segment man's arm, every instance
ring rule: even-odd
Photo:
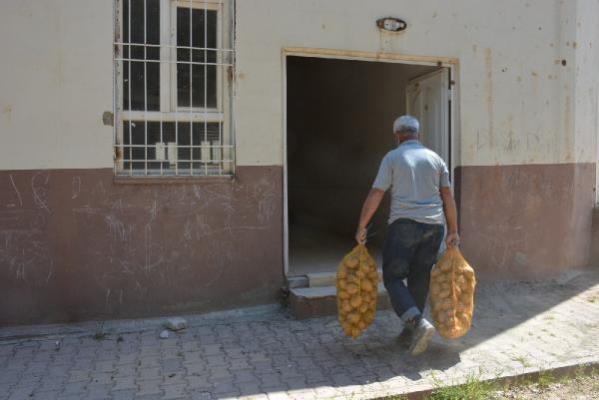
[[[377,188],[372,188],[369,193],[364,203],[362,208],[359,222],[358,227],[355,238],[359,244],[364,244],[366,241],[366,228],[372,217],[377,210],[384,196],[385,191]]]
[[[455,247],[459,246],[460,242],[460,238],[458,232],[457,211],[455,201],[453,196],[449,187],[440,187],[440,194],[443,202],[443,206],[448,228],[447,236],[446,241],[448,247]]]

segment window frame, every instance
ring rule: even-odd
[[[177,8],[191,8],[197,10],[217,11],[217,24],[216,28],[217,36],[217,49],[222,49],[222,35],[218,33],[222,31],[222,11],[219,11],[220,4],[207,2],[206,4],[201,0],[192,0],[190,5],[190,0],[171,0],[170,17],[170,38],[169,42],[170,46],[170,60],[177,60],[177,35],[178,31],[177,20]],[[221,68],[216,68],[216,107],[184,107],[178,105],[177,67],[177,63],[170,63],[170,110],[177,112],[208,113],[219,113],[222,108],[222,73]],[[222,52],[217,51],[217,65],[223,62]]]
[[[132,0],[114,0],[114,57],[113,64],[114,86],[114,103],[113,107],[114,123],[114,174],[119,177],[148,178],[172,177],[195,178],[207,178],[215,176],[232,176],[235,171],[235,146],[232,128],[233,103],[232,98],[235,57],[233,41],[233,30],[234,0],[159,0],[160,39],[159,50],[159,78],[160,98],[158,111],[147,110],[147,92],[143,110],[135,110],[125,109],[124,90],[124,69],[127,62],[129,66],[134,62],[130,51],[128,59],[124,58],[124,50],[126,46],[156,47],[142,43],[128,42],[124,35],[124,4]],[[159,122],[162,130],[162,123],[174,123],[177,131],[179,123],[189,123],[192,130],[192,123],[204,123],[206,128],[209,123],[219,123],[220,153],[219,174],[208,174],[208,167],[206,162],[205,174],[195,174],[193,166],[193,151],[191,157],[189,174],[180,174],[177,160],[174,168],[160,168],[160,175],[147,172],[156,171],[147,167],[148,162],[155,162],[147,158],[147,149],[153,146],[147,142],[147,123],[145,127],[145,158],[141,160],[124,160],[128,145],[124,145],[125,124],[138,121],[150,122]],[[216,107],[178,107],[177,66],[177,8],[186,8],[216,11],[216,36],[217,40],[216,53]],[[130,165],[136,162],[146,162],[143,175]],[[144,66],[149,62],[157,62],[143,58]],[[147,79],[147,71],[144,67],[144,79]],[[178,134],[176,134],[177,149],[179,147]],[[125,168],[125,162],[129,162],[129,168]]]

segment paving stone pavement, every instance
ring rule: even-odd
[[[131,330],[131,323],[113,322],[104,338],[90,330],[74,330],[67,325],[42,332],[43,327],[0,329],[0,399],[217,399],[234,398],[259,399],[367,399],[425,389],[444,384],[457,384],[470,377],[489,378],[567,365],[599,362],[599,269],[575,273],[547,282],[478,285],[474,325],[468,336],[449,342],[436,336],[426,354],[415,358],[408,356],[404,347],[395,339],[402,325],[391,311],[379,312],[375,322],[362,337],[354,341],[343,337],[334,316],[296,322],[282,309],[254,316],[213,318],[209,319],[189,317],[190,328],[159,340],[160,326],[149,324]]]

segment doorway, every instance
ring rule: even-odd
[[[286,127],[287,253],[287,276],[295,276],[335,272],[341,257],[356,245],[353,238],[362,204],[372,184],[383,156],[396,146],[391,127],[395,118],[408,112],[421,119],[424,143],[439,153],[449,163],[451,153],[449,131],[450,98],[448,91],[450,77],[448,68],[441,66],[298,56],[286,56]],[[379,266],[390,200],[386,197],[373,220],[368,246]]]

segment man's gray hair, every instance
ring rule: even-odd
[[[409,115],[403,115],[395,120],[393,127],[393,132],[396,133],[411,135],[417,135],[420,130],[420,124],[417,118]]]

